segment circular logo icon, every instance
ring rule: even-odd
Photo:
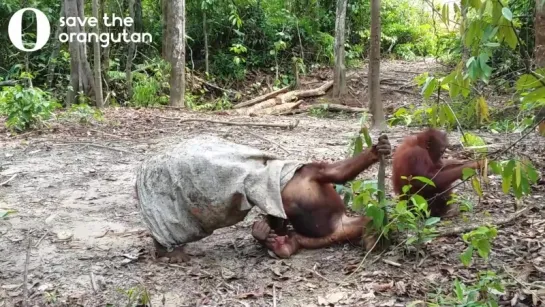
[[[18,49],[22,51],[30,52],[38,50],[42,48],[46,44],[49,39],[50,35],[50,25],[49,21],[46,16],[42,11],[32,8],[24,8],[17,11],[11,18],[8,25],[8,34],[11,41],[14,46]],[[29,49],[24,46],[23,41],[22,25],[23,13],[27,11],[31,11],[35,14],[37,27],[36,32],[36,41],[34,47]]]

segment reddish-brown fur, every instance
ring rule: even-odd
[[[389,154],[391,149],[387,137],[383,136],[379,139],[379,143],[372,148],[354,157],[334,163],[310,163],[299,169],[291,180],[282,191],[283,204],[288,220],[284,221],[270,217],[265,220],[254,223],[252,235],[280,257],[288,257],[302,248],[312,249],[325,247],[339,242],[348,241],[358,243],[363,237],[366,248],[370,248],[375,242],[374,238],[365,234],[363,230],[370,220],[362,216],[350,217],[346,215],[344,203],[334,188],[333,183],[341,184],[354,179],[361,172],[378,161],[378,157],[382,154]],[[291,223],[295,231],[289,232],[285,229],[287,222]]]
[[[402,144],[396,149],[393,156],[392,175],[392,183],[395,194],[402,194],[402,187],[408,183],[406,179],[400,177],[422,176],[430,179],[434,182],[435,186],[427,185],[418,180],[412,180],[410,193],[413,194],[417,193],[428,200],[432,216],[445,216],[448,211],[447,201],[450,199],[451,193],[450,189],[453,182],[458,179],[462,179],[462,172],[464,168],[479,168],[479,162],[463,162],[451,160],[443,160],[441,159],[448,145],[448,139],[446,133],[435,129],[428,129],[415,135],[406,137]]]

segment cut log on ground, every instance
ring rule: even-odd
[[[264,109],[259,110],[252,114],[253,115],[262,115],[266,114],[271,115],[279,115],[287,111],[292,110],[296,108],[303,103],[303,99],[293,103],[288,103],[277,105]]]
[[[281,103],[280,102],[279,99],[273,98],[272,98],[265,101],[261,102],[249,107],[238,110],[235,111],[236,114],[244,115],[257,114],[260,110],[269,108]]]
[[[296,90],[283,93],[284,89],[273,92],[269,94],[261,96],[248,102],[244,103],[246,106],[250,102],[255,105],[249,107],[239,108],[240,105],[236,105],[238,109],[234,110],[234,113],[243,115],[254,114],[259,110],[277,105],[280,105],[293,102],[302,98],[310,97],[321,96],[325,95],[327,91],[332,87],[334,81],[329,81],[324,83],[318,88],[302,90]],[[269,98],[263,102],[263,98]],[[277,94],[276,98],[273,95],[273,93]]]
[[[281,89],[262,95],[236,105],[232,108],[237,109],[251,106],[253,105],[263,101],[268,100],[273,97],[275,97],[280,94],[284,93],[288,91],[290,87],[288,86]]]

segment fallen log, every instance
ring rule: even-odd
[[[315,104],[317,105],[312,105],[305,109],[323,109],[329,111],[343,112],[356,113],[366,112],[369,110],[365,108],[353,107],[337,104]]]
[[[239,110],[235,110],[235,113],[241,115],[257,114],[258,111],[264,109],[272,107],[278,104],[281,104],[279,100],[275,98],[272,98],[249,107]]]
[[[193,122],[205,122],[219,124],[237,126],[250,126],[269,127],[286,128],[291,130],[298,126],[299,120],[294,121],[296,122],[286,124],[284,123],[268,123],[246,122],[239,122],[225,121],[213,120],[198,118],[188,118],[186,119],[182,118],[172,117],[156,116],[159,118],[170,120],[178,120],[178,123]]]
[[[296,108],[303,103],[303,99],[293,103],[287,103],[278,105],[268,108],[260,110],[255,113],[257,115],[265,115],[263,114],[272,115],[280,115],[285,112]]]
[[[232,108],[237,109],[251,106],[260,102],[267,100],[280,94],[284,93],[288,91],[290,87],[288,86],[281,89],[259,96],[247,101],[239,103]]]

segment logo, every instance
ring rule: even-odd
[[[22,51],[31,52],[41,49],[46,44],[49,39],[51,30],[49,21],[46,16],[42,11],[32,8],[23,8],[15,13],[11,18],[9,22],[8,29],[8,34],[11,41],[14,46],[18,49]],[[22,25],[23,15],[26,11],[30,11],[34,13],[36,18],[36,23],[37,27],[36,32],[36,41],[34,47],[29,49],[24,46],[23,41]]]

